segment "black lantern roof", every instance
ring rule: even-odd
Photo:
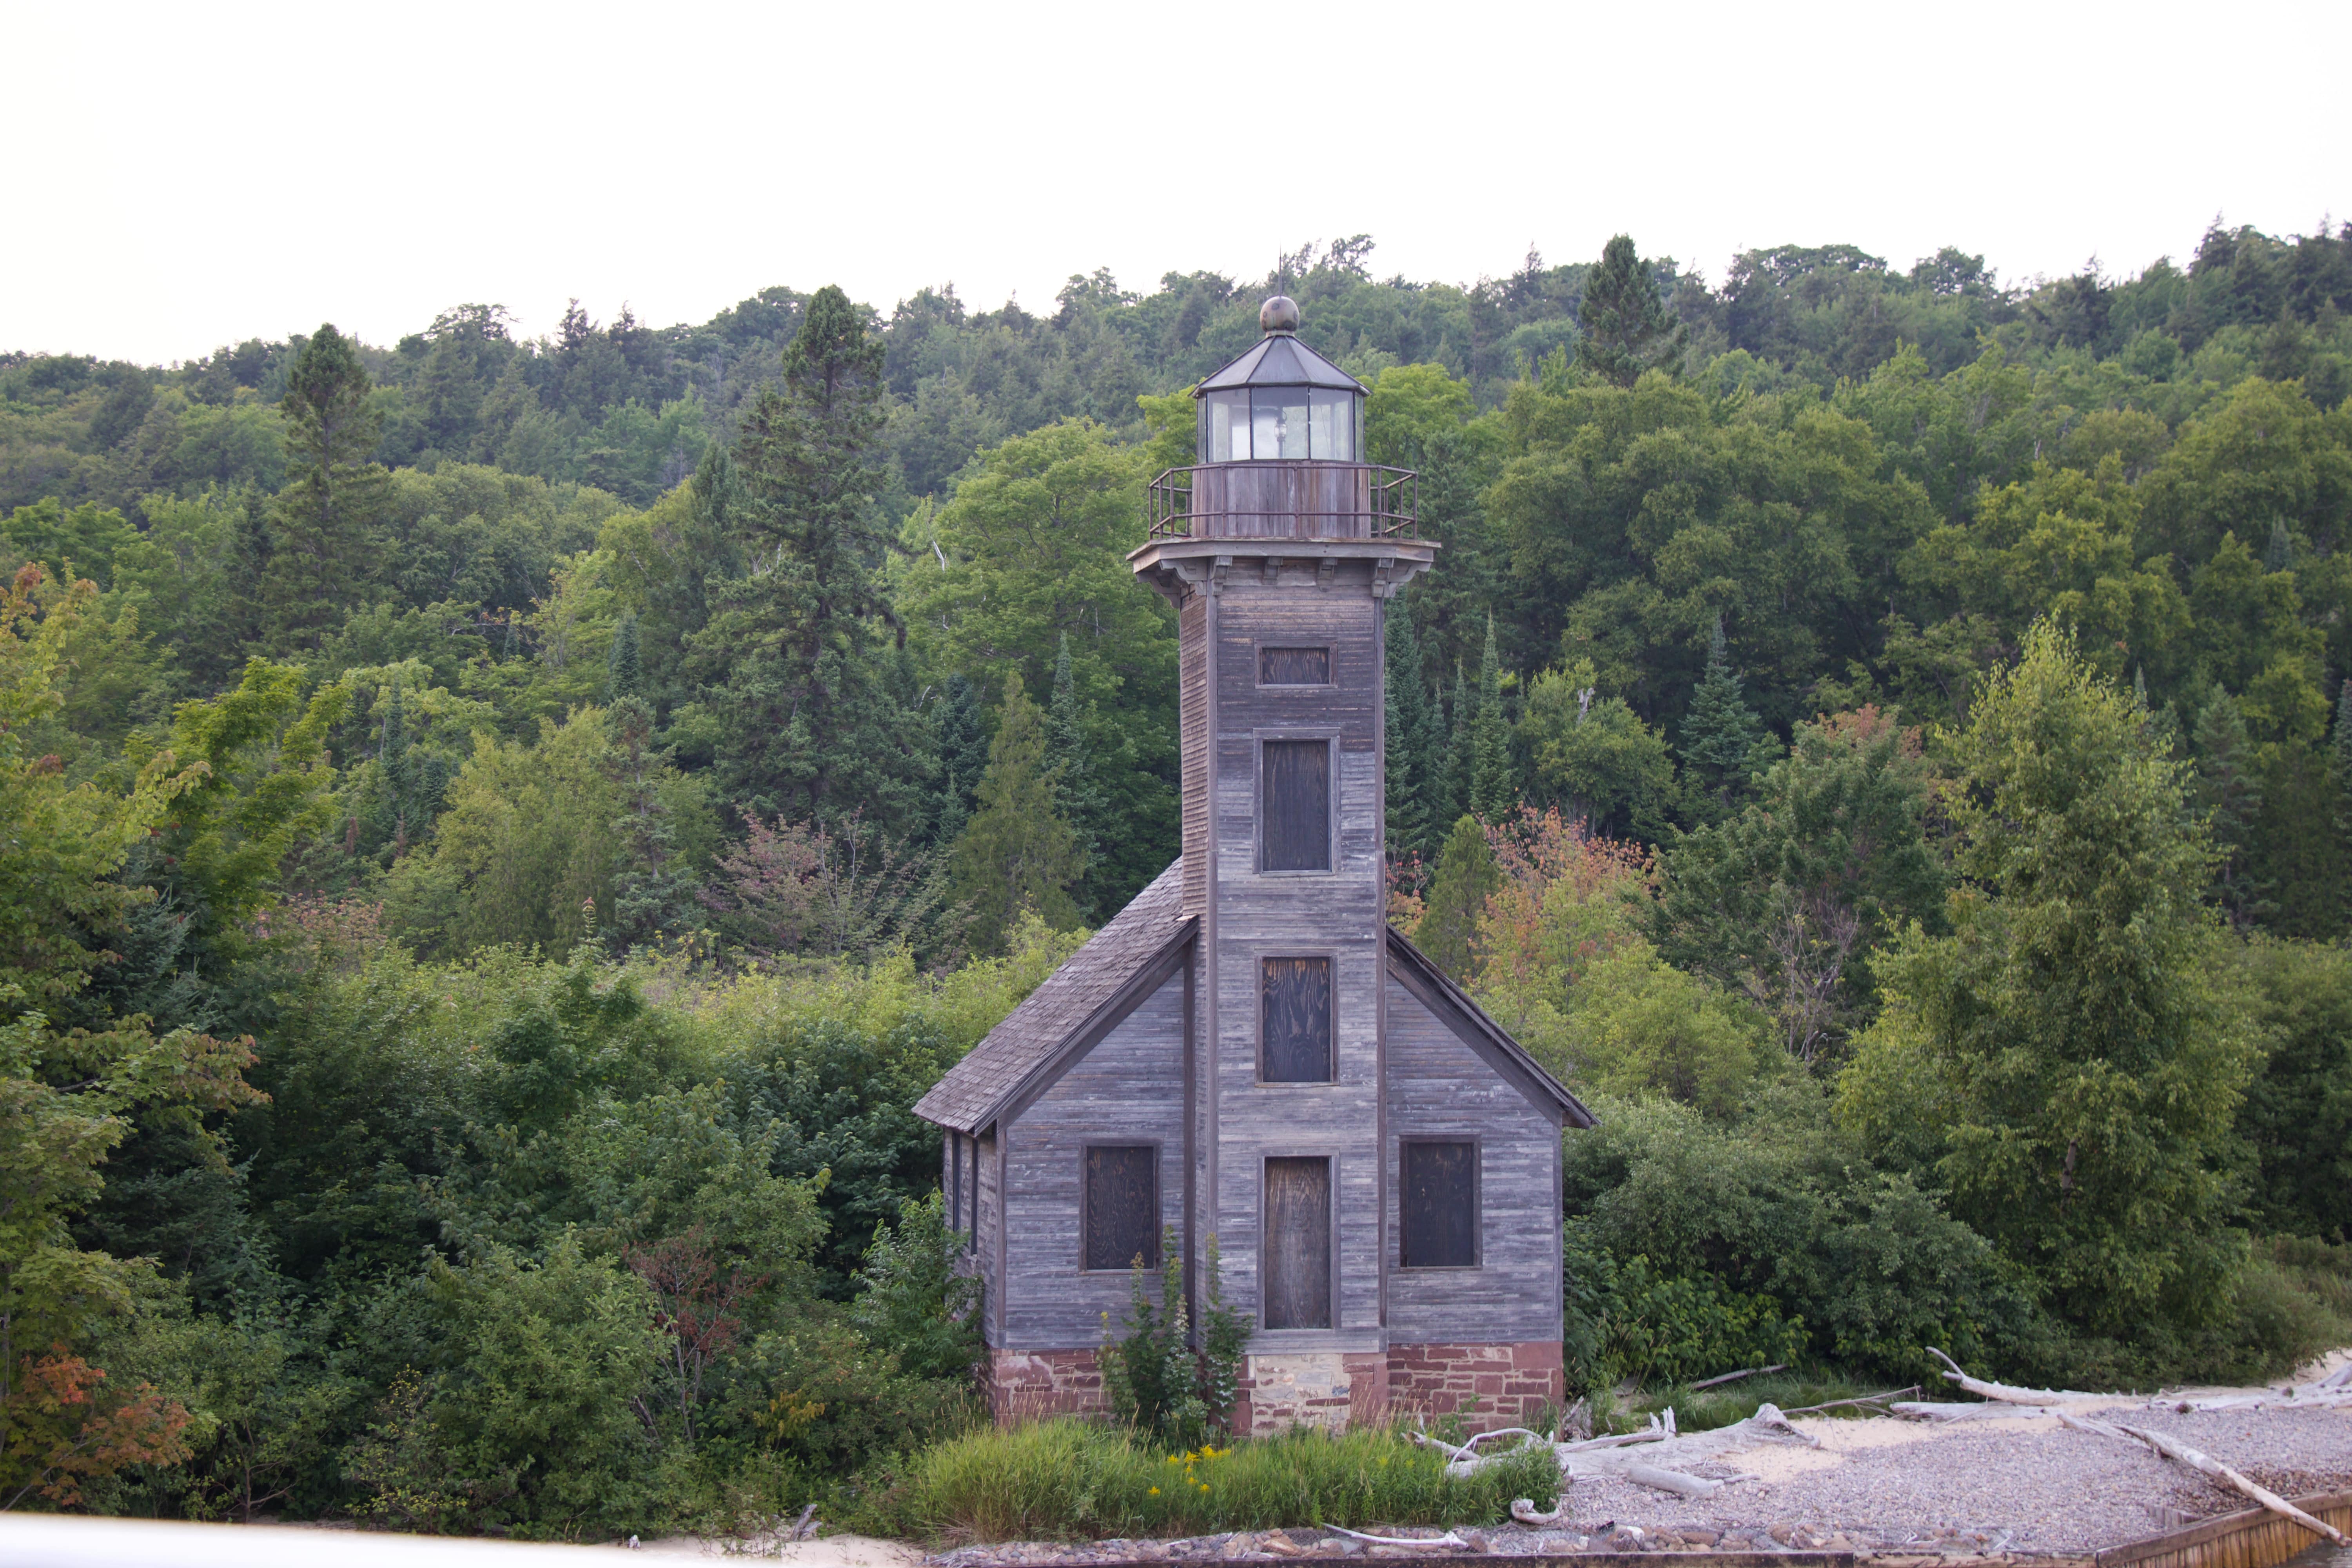
[[[1202,381],[1196,391],[1196,396],[1221,390],[1274,386],[1307,386],[1342,389],[1362,395],[1368,391],[1361,384],[1297,339],[1294,330],[1297,318],[1297,309],[1286,299],[1271,300],[1260,318],[1269,328],[1266,336],[1256,345]]]

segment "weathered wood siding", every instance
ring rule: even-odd
[[[1273,565],[1237,558],[1215,600],[1213,643],[1213,926],[1205,930],[1202,1085],[1213,1100],[1214,1158],[1202,1227],[1219,1237],[1228,1297],[1264,1321],[1260,1255],[1267,1157],[1323,1156],[1331,1159],[1333,1328],[1260,1332],[1257,1350],[1376,1350],[1380,1340],[1382,1182],[1380,1157],[1380,998],[1384,954],[1384,872],[1379,747],[1383,725],[1378,617],[1370,563],[1347,560],[1325,574],[1311,558]],[[1333,865],[1328,871],[1260,871],[1260,748],[1265,739],[1333,740]],[[1265,1083],[1258,1080],[1261,959],[1322,955],[1331,960],[1333,1073],[1329,1083]],[[1261,647],[1330,648],[1330,683],[1318,686],[1262,684]]]
[[[1559,1129],[1550,1114],[1532,1103],[1400,983],[1391,979],[1388,994],[1388,1158],[1393,1191],[1402,1142],[1415,1137],[1475,1139],[1480,1145],[1480,1264],[1473,1268],[1407,1269],[1396,1267],[1401,1239],[1394,1212],[1388,1216],[1388,1339],[1393,1344],[1556,1341],[1561,1326]]]
[[[1003,1346],[1003,1290],[1004,1253],[1001,1200],[1002,1178],[999,1139],[991,1131],[974,1140],[979,1178],[975,1258],[983,1289],[982,1307],[983,1339],[992,1348]]]
[[[1205,468],[1195,471],[1191,506],[1193,531],[1200,537],[1265,538],[1367,538],[1372,531],[1371,469],[1362,465],[1278,460],[1243,462]]]
[[[1162,1225],[1183,1225],[1183,974],[1179,970],[1111,1030],[1013,1122],[1006,1133],[1009,1196],[1005,1248],[1010,1283],[1003,1300],[1003,1349],[1028,1350],[1091,1348],[1102,1342],[1104,1311],[1116,1322],[1129,1310],[1129,1281],[1127,1270],[1087,1272],[1082,1264],[1083,1150],[1088,1142],[1159,1144],[1159,1207]]]
[[[1213,858],[1210,843],[1209,784],[1211,710],[1210,684],[1207,675],[1211,595],[1195,591],[1179,612],[1181,845],[1184,858],[1182,912],[1206,920]]]

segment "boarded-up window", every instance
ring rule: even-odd
[[[1261,685],[1328,685],[1330,680],[1328,648],[1262,647],[1259,651],[1260,669],[1259,678]]]
[[[1265,1328],[1271,1329],[1330,1328],[1330,1163],[1328,1158],[1269,1158],[1265,1163]]]
[[[1401,1238],[1402,1263],[1404,1268],[1468,1268],[1477,1264],[1477,1145],[1469,1142],[1407,1142],[1402,1145]]]
[[[1084,1152],[1084,1268],[1112,1270],[1129,1268],[1139,1256],[1146,1268],[1158,1267],[1157,1152],[1150,1146],[1088,1146]]]
[[[1328,957],[1268,958],[1262,960],[1262,1079],[1268,1082],[1328,1082],[1332,1079],[1331,965]]]
[[[1322,740],[1307,741],[1267,741],[1263,744],[1262,870],[1328,870],[1329,867],[1329,744]]]

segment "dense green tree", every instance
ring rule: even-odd
[[[741,489],[726,519],[742,551],[746,574],[719,586],[715,611],[692,638],[712,689],[714,714],[726,739],[726,770],[732,795],[748,810],[826,816],[861,807],[893,824],[915,815],[914,787],[929,770],[919,717],[905,711],[891,689],[881,647],[899,623],[885,592],[880,560],[895,541],[876,500],[882,483],[883,345],[837,287],[819,290],[786,354],[780,381],[764,387],[746,416],[734,462]]]
[[[1656,840],[1666,835],[1675,801],[1674,763],[1664,737],[1642,721],[1621,697],[1598,698],[1590,661],[1580,661],[1570,671],[1545,670],[1530,683],[1521,731],[1530,754],[1536,794],[1542,805],[1559,806],[1598,834]]]
[[[637,616],[634,611],[625,612],[616,627],[607,662],[607,695],[613,699],[641,696],[644,685],[644,671]]]
[[[1502,822],[1518,803],[1520,790],[1512,757],[1509,727],[1504,706],[1493,619],[1490,613],[1481,660],[1478,692],[1470,721],[1470,810],[1485,821]]]
[[[1953,1210],[2024,1268],[2062,1319],[2093,1332],[2153,1343],[2226,1314],[2244,1242],[2233,1229],[2232,1121],[2260,1050],[2254,1032],[2227,1012],[2207,973],[2214,931],[2201,904],[2212,852],[2188,813],[2183,767],[2158,752],[2131,698],[2085,668],[2067,634],[2043,625],[2030,635],[2017,662],[1992,674],[1952,746],[1965,791],[1950,804],[1959,840],[1947,937],[1913,928],[1880,963],[1886,1004],[1840,1083],[1841,1116],[1879,1146],[1948,1187]]]
[[[2226,691],[2217,689],[2199,711],[2194,728],[2195,783],[2192,795],[2215,850],[2214,888],[2218,900],[2233,923],[2242,930],[2274,909],[2252,878],[2247,858],[2248,840],[2262,806],[2262,792],[2254,773],[2245,726],[2237,706]]]
[[[1458,981],[1467,984],[1477,963],[1476,938],[1488,900],[1503,881],[1485,828],[1474,816],[1465,816],[1455,822],[1446,839],[1433,872],[1425,908],[1415,930],[1416,940],[1432,961]]]
[[[1432,792],[1440,760],[1433,745],[1436,733],[1429,712],[1434,704],[1424,678],[1419,638],[1402,599],[1391,596],[1383,605],[1384,662],[1384,734],[1386,836],[1391,860],[1433,855],[1431,827]]]
[[[1740,675],[1732,669],[1720,615],[1714,622],[1707,661],[1676,738],[1676,748],[1684,762],[1685,785],[1694,815],[1704,820],[1718,819],[1735,809],[1751,790],[1755,779],[1777,750],[1743,698]]]
[[[988,740],[975,688],[961,673],[949,676],[942,693],[935,730],[940,766],[940,805],[934,834],[937,843],[950,844],[961,831],[976,805],[976,791],[986,764]]]
[[[978,810],[953,847],[950,861],[955,896],[971,909],[971,940],[974,950],[987,954],[1003,951],[1024,910],[1059,930],[1078,924],[1078,911],[1070,893],[1087,868],[1076,832],[1060,814],[1044,716],[1027,699],[1016,674],[1009,679],[989,760],[977,789]]]
[[[317,647],[338,617],[337,606],[362,596],[382,572],[376,533],[390,477],[373,458],[382,420],[371,397],[373,384],[355,342],[325,323],[306,342],[290,373],[280,408],[287,420],[288,483],[268,520],[269,557],[263,589],[277,641],[287,647]]]
[[[1575,344],[1578,365],[1620,387],[1631,387],[1646,369],[1677,369],[1689,334],[1661,297],[1654,265],[1642,259],[1630,236],[1618,235],[1607,241],[1600,264],[1586,280],[1578,313],[1582,333]]]

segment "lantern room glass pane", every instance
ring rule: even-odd
[[[1245,390],[1213,392],[1202,400],[1202,461],[1219,463],[1250,458],[1249,393]]]
[[[1356,461],[1355,418],[1357,398],[1349,392],[1337,389],[1317,388],[1310,390],[1310,456],[1318,459],[1347,462]]]
[[[1306,457],[1306,387],[1252,389],[1252,457],[1259,460]]]

